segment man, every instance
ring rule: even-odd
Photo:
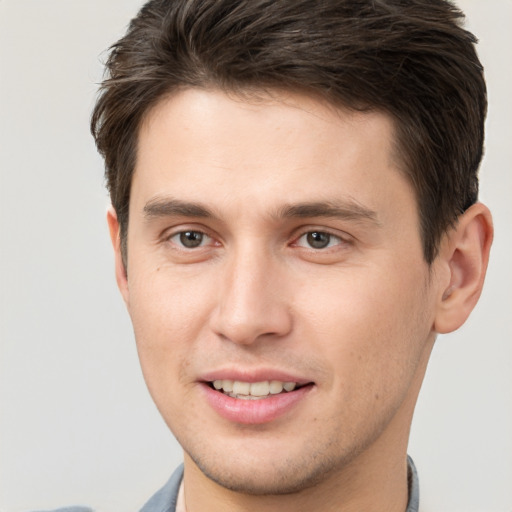
[[[143,511],[323,510],[418,511],[418,482],[413,463],[406,455],[409,430],[417,397],[436,335],[455,330],[466,320],[481,293],[492,237],[490,211],[477,200],[477,172],[482,153],[486,97],[482,69],[474,49],[475,38],[460,26],[461,13],[446,1],[177,0],[147,2],[110,54],[107,77],[92,118],[92,130],[104,159],[112,206],[107,217],[116,257],[116,278],[132,320],[144,376],[157,407],[184,450],[184,465],[146,505]]]

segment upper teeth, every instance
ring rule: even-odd
[[[233,397],[241,398],[248,397],[262,397],[267,396],[270,394],[276,394],[280,393],[284,390],[288,392],[294,390],[296,386],[296,382],[266,381],[252,383],[240,381],[226,380],[216,380],[212,382],[215,389],[223,391]]]

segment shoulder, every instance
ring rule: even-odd
[[[175,512],[178,493],[183,476],[183,464],[176,469],[171,477],[168,481],[143,507],[140,512]]]
[[[44,510],[32,511],[35,512],[94,512],[92,508],[81,506],[73,506],[69,507],[65,507],[57,509],[55,509],[51,511],[42,511]]]
[[[419,481],[416,467],[411,457],[407,456],[408,474],[408,483],[409,497],[408,504],[406,512],[418,512],[419,508]]]
[[[164,486],[149,499],[140,511],[141,512],[175,512],[176,504],[178,493],[183,476],[183,465],[180,465],[174,472],[171,477]],[[94,510],[88,507],[80,506],[72,506],[51,510],[35,510],[31,512],[94,512]]]

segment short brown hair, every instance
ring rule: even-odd
[[[177,88],[198,87],[243,92],[284,88],[320,95],[333,104],[359,110],[379,110],[390,114],[395,122],[397,147],[406,173],[417,195],[425,260],[430,263],[434,260],[442,233],[456,222],[458,216],[478,199],[478,172],[483,150],[484,125],[487,103],[483,71],[475,50],[476,37],[462,28],[463,15],[451,2],[439,0],[150,0],[131,22],[125,36],[113,46],[107,64],[107,74],[92,116],[91,127],[98,148],[105,160],[107,185],[120,223],[123,254],[126,259],[126,239],[131,183],[136,161],[138,130],[146,114],[165,96]]]

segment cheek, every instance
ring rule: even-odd
[[[209,281],[208,273],[199,276],[184,272],[180,273],[171,271],[164,266],[155,266],[155,268],[136,273],[136,278],[129,280],[129,311],[136,331],[140,332],[143,344],[160,345],[177,344],[181,338],[198,329],[204,324],[204,316],[210,305],[210,295],[204,285]]]
[[[351,270],[323,282],[316,282],[315,288],[303,297],[301,308],[305,313],[301,316],[307,319],[309,335],[317,340],[317,349],[324,359],[333,365],[333,386],[360,391],[362,386],[381,387],[383,392],[390,391],[391,386],[411,379],[430,331],[430,308],[426,288],[417,285],[426,281],[424,274],[418,271],[395,272],[383,272],[381,267],[374,269],[369,267],[358,271]]]
[[[185,391],[182,384],[187,385],[186,372],[192,358],[196,340],[202,337],[201,331],[205,329],[210,305],[207,292],[195,279],[172,275],[163,268],[156,267],[155,270],[137,274],[137,278],[129,282],[130,296],[128,308],[133,325],[141,367],[150,392],[157,404],[171,397],[174,389],[181,387],[181,394]]]

